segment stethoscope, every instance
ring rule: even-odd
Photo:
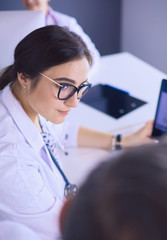
[[[55,165],[63,178],[65,182],[64,195],[67,199],[72,198],[77,194],[77,186],[75,184],[71,184],[66,176],[64,172],[55,158],[50,150],[50,149],[47,148],[49,152],[50,156],[52,159]]]
[[[64,195],[67,199],[75,197],[77,193],[77,186],[75,184],[71,184],[66,176],[64,172],[60,166],[58,162],[50,150],[47,146],[45,143],[45,145],[49,153],[51,158],[58,170],[62,177],[65,182]],[[44,126],[45,125],[41,124],[41,122],[39,118],[39,123],[43,133],[43,127],[45,127],[47,131],[48,133],[49,131],[46,125]],[[69,153],[65,152],[66,155]],[[61,145],[60,146],[61,148]]]

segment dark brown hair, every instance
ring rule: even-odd
[[[80,59],[86,57],[91,67],[92,64],[92,57],[86,45],[80,37],[76,34],[70,31],[66,28],[53,25],[40,28],[32,32],[23,39],[17,46],[14,53],[14,63],[3,70],[0,79],[0,90],[4,88],[8,83],[16,81],[17,77],[17,72],[22,73],[33,81],[33,85],[34,87],[39,79],[39,72],[42,72],[53,66],[59,65],[76,59]]]

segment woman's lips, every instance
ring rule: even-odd
[[[68,111],[62,111],[58,110],[58,111],[61,115],[65,116],[70,112]]]

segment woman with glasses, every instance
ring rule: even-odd
[[[116,140],[112,134],[99,132],[80,127],[75,123],[70,125],[66,124],[62,124],[72,108],[77,107],[79,101],[87,92],[91,86],[87,78],[88,71],[92,64],[92,57],[87,47],[81,38],[77,35],[64,28],[56,26],[47,26],[34,31],[27,36],[17,45],[14,55],[14,63],[5,69],[0,77],[0,118],[1,122],[0,127],[0,217],[20,222],[31,228],[43,239],[57,239],[59,234],[58,224],[56,224],[59,214],[59,210],[65,198],[71,197],[75,195],[77,190],[76,186],[70,183],[62,168],[58,150],[60,139],[62,144],[70,146],[85,146],[102,148],[110,150],[115,144],[114,140]],[[125,137],[119,136],[119,146],[125,147],[146,142],[150,136],[152,124],[148,122],[145,127],[135,134]]]

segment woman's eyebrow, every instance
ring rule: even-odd
[[[75,84],[76,82],[73,80],[69,78],[61,77],[63,78],[57,78],[53,80],[58,81],[64,81]]]
[[[76,81],[69,78],[68,78],[62,77],[64,78],[57,78],[53,80],[58,81],[65,81],[73,84],[76,85]],[[86,82],[87,82],[87,78],[85,81],[80,84],[81,85]]]

